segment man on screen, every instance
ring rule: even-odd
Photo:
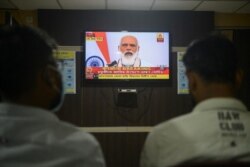
[[[140,48],[138,44],[138,41],[136,37],[129,35],[128,35],[121,38],[120,45],[119,44],[118,49],[120,53],[121,57],[118,61],[118,67],[126,66],[131,67],[140,67],[141,65],[141,61],[139,57],[138,58],[138,53]]]

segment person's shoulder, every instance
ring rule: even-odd
[[[61,123],[61,127],[57,129],[59,131],[54,135],[56,135],[55,139],[53,143],[54,146],[60,149],[66,149],[74,151],[76,153],[80,153],[84,156],[88,156],[85,154],[96,152],[95,154],[99,156],[101,155],[101,148],[99,143],[95,137],[91,134],[88,132],[87,132],[80,128],[68,123],[62,122]]]
[[[51,123],[51,125],[48,125],[47,129],[51,128],[50,129],[50,133],[53,134],[54,138],[54,141],[58,143],[59,144],[65,143],[69,143],[76,144],[76,145],[81,143],[87,145],[91,145],[95,146],[99,145],[97,141],[93,135],[85,131],[79,127],[77,127],[74,125],[70,123],[62,121],[57,121],[59,122]]]
[[[60,130],[55,134],[56,136],[52,143],[48,144],[49,148],[53,148],[55,150],[60,153],[60,157],[68,157],[65,159],[74,159],[73,163],[78,165],[81,164],[88,164],[87,166],[105,167],[105,161],[103,156],[101,147],[99,143],[95,137],[91,134],[75,126],[68,123],[62,122],[61,123],[60,128],[59,128],[55,130]]]
[[[188,120],[191,116],[192,113],[187,113],[189,114],[184,114],[170,119],[160,123],[153,128],[153,131],[156,132],[164,130],[173,129],[171,128],[179,123],[184,122],[186,121],[184,120]]]
[[[188,128],[188,126],[191,120],[192,120],[193,114],[191,113],[187,113],[189,114],[186,114],[170,119],[158,124],[157,125],[153,127],[148,136],[148,140],[153,140],[166,139],[170,140],[175,139],[182,135],[180,129],[182,130]]]

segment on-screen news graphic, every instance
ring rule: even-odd
[[[92,80],[90,79],[106,80],[110,79],[115,80],[122,80],[127,79],[132,80],[137,79],[160,80],[167,80],[170,78],[169,59],[169,32],[109,32],[87,31],[85,34],[85,79]]]

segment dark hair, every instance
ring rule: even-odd
[[[192,43],[188,48],[183,58],[184,65],[185,65],[187,70],[196,72],[207,82],[217,82],[230,83],[234,83],[235,79],[235,75],[238,68],[238,61],[235,47],[231,41],[225,37],[221,35],[212,35],[196,41]]]
[[[48,64],[57,65],[53,57],[53,51],[56,47],[55,41],[49,37],[46,33],[39,29],[29,27],[25,26],[17,26],[13,27],[7,26],[2,26],[0,29],[0,76],[1,80],[0,85],[0,95],[4,97],[12,100],[17,99],[20,95],[26,91],[32,89],[34,86],[36,73]]]

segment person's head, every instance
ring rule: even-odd
[[[119,52],[120,50],[122,62],[125,65],[132,65],[134,64],[136,59],[138,56],[138,52],[140,47],[139,46],[137,38],[133,36],[129,35],[128,35],[121,38],[120,45],[118,47]]]
[[[238,66],[238,59],[235,48],[232,42],[228,39],[220,35],[211,35],[202,39],[192,42],[188,48],[183,58],[183,61],[186,68],[186,72],[188,79],[190,92],[193,96],[196,102],[199,102],[208,98],[217,97],[229,97],[234,96],[235,91],[238,87],[241,81],[242,74]]]
[[[1,80],[0,85],[0,93],[2,101],[33,106],[48,109],[54,109],[61,99],[60,94],[63,88],[60,74],[57,69],[57,65],[53,55],[53,49],[56,49],[56,42],[44,32],[38,29],[24,26],[17,26],[13,27],[7,26],[0,27],[0,76]]]

